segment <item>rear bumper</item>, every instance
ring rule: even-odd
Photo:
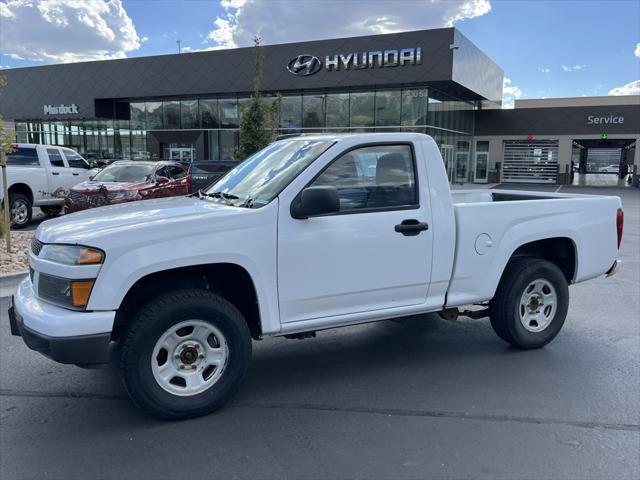
[[[109,347],[111,339],[109,333],[68,337],[52,337],[38,333],[25,326],[23,318],[15,309],[12,296],[8,310],[11,331],[12,335],[21,336],[25,344],[31,349],[40,353],[57,362],[65,364],[74,364],[82,366],[105,364],[109,362]]]
[[[606,277],[610,277],[616,274],[619,269],[621,265],[621,260],[617,259],[616,259],[613,264],[610,268],[606,273]]]

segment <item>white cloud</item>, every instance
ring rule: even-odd
[[[572,65],[574,66],[561,65],[562,70],[569,72],[578,71],[583,69],[586,68],[587,65]]]
[[[547,74],[551,72],[551,70],[550,68],[542,67],[538,67],[538,71],[542,73]]]
[[[640,58],[640,42],[638,43],[637,43],[634,51],[634,55],[639,58]]]
[[[518,87],[512,84],[512,80],[506,77],[505,77],[503,81],[503,87],[502,108],[507,109],[514,108],[514,104],[515,100],[520,99],[523,95],[522,90]]]
[[[640,80],[635,80],[623,86],[614,88],[609,91],[608,95],[616,95],[614,96],[623,95],[640,95]]]
[[[51,62],[72,62],[126,57],[127,52],[137,50],[141,43],[133,23],[124,8],[121,0],[50,0],[34,2],[30,0],[8,0],[0,5],[0,14],[2,25],[0,37],[3,53],[13,58],[18,58]]]
[[[221,0],[221,5],[225,10],[225,15],[216,18],[214,28],[207,37],[211,44],[211,48],[233,48],[237,46],[250,46],[255,35],[260,35],[265,44],[269,44],[396,32],[450,26],[457,22],[487,14],[492,9],[489,0],[396,0],[392,2],[372,0],[344,0],[340,1],[312,0],[293,2],[289,0]]]
[[[140,38],[140,42],[143,43],[147,42],[149,39],[149,37],[148,36],[144,36]]]

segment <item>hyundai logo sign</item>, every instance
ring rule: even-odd
[[[321,69],[322,65],[319,59],[312,55],[299,55],[291,60],[287,66],[288,71],[295,75],[302,76],[307,76],[312,75],[316,73]]]
[[[390,49],[329,55],[325,55],[324,67],[327,72],[356,69],[384,68],[393,67],[401,67],[407,65],[422,65],[422,49],[418,48]],[[287,66],[288,71],[298,76],[307,76],[315,74],[322,69],[323,65],[319,58],[312,55],[306,54],[297,56],[290,60]]]

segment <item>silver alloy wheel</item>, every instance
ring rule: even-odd
[[[11,217],[12,223],[20,225],[25,223],[28,219],[28,203],[21,198],[17,198],[11,205]]]
[[[193,319],[181,322],[168,329],[158,340],[154,348],[151,360],[152,373],[159,386],[169,393],[180,396],[190,396],[199,394],[208,389],[218,381],[227,365],[229,350],[226,339],[220,330],[208,322]]]
[[[518,312],[521,323],[526,330],[533,333],[537,333],[542,331],[547,328],[553,319],[557,310],[558,298],[555,289],[551,283],[544,279],[535,279],[525,288],[518,306]]]

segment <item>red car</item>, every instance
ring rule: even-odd
[[[65,198],[65,211],[68,213],[101,206],[147,199],[185,195],[191,193],[191,181],[187,168],[178,162],[162,161],[157,162],[145,161],[116,161],[98,172],[91,180],[80,183],[71,188]]]

